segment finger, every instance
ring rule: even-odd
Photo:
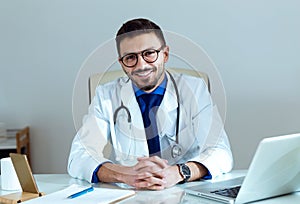
[[[166,164],[164,165],[168,164],[168,160],[160,158],[161,157],[155,156],[151,156],[153,157],[141,157],[137,158],[138,161],[149,160],[151,161]]]
[[[166,184],[166,183],[165,179],[163,179],[155,177],[148,177],[148,178],[141,180],[136,180],[135,184],[133,185],[137,188],[141,188],[154,189],[161,189],[161,186],[163,186],[163,189]]]
[[[143,164],[143,162],[148,162],[146,161],[153,163],[154,163],[162,168],[164,168],[168,167],[168,161],[157,156],[152,156],[154,157],[146,157],[138,158],[139,163],[137,164]]]
[[[152,186],[147,187],[148,190],[162,190],[166,188],[165,186],[154,185]]]
[[[148,171],[142,172],[136,175],[136,179],[143,180],[145,180],[150,177],[156,177],[160,179],[162,179],[166,178],[166,176],[165,172],[160,170],[161,171],[154,172],[150,172]]]
[[[154,157],[150,157],[149,160],[159,165],[163,168],[169,167],[168,166],[168,161],[157,156],[152,156]]]
[[[165,186],[153,185],[151,186],[150,186],[142,188],[137,188],[135,189],[144,190],[162,190],[166,188]]]
[[[137,174],[146,172],[153,173],[153,174],[159,172],[163,170],[165,168],[163,168],[155,163],[154,163],[150,161],[143,161],[141,162],[134,167],[135,172],[137,172]]]
[[[134,167],[134,170],[137,171],[138,171],[144,168],[148,167],[155,166],[160,169],[162,169],[160,166],[153,162],[149,160],[141,160],[143,161],[139,161]]]
[[[162,190],[166,187],[162,186],[152,185],[154,186],[140,187],[135,187],[134,185],[135,189],[140,190]]]

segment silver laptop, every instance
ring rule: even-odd
[[[237,178],[219,182],[203,184],[185,188],[187,193],[225,203],[245,203],[260,200],[290,193],[300,191],[300,133],[295,134],[266,138],[261,141],[257,149],[246,176],[245,177]]]

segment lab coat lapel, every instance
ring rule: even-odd
[[[174,164],[178,162],[187,151],[191,145],[191,141],[194,141],[193,134],[191,133],[192,129],[191,126],[191,122],[188,118],[185,108],[181,103],[180,106],[179,133],[179,144],[181,148],[182,154],[181,156],[173,158],[172,155],[172,149],[176,143],[176,128],[177,110],[178,106],[176,93],[174,85],[168,74],[168,81],[166,91],[162,102],[158,111],[158,116],[157,120],[159,121],[158,125],[160,132],[160,137],[162,153],[162,158],[167,159],[170,164]],[[172,76],[176,79],[177,75]],[[185,136],[183,140],[181,136]],[[180,102],[180,95],[178,101]],[[186,118],[183,121],[182,118]]]
[[[160,133],[160,136],[167,135],[171,135],[167,133],[170,131],[173,132],[175,125],[176,127],[177,107],[178,107],[176,94],[174,86],[168,74],[167,73],[168,80],[165,93],[162,101],[157,113],[157,121],[158,129]]]
[[[133,152],[132,153],[137,156],[147,156],[149,155],[147,142],[144,127],[143,120],[139,105],[138,105],[132,85],[132,81],[130,80],[129,82],[124,84],[121,89],[121,101],[123,102],[124,106],[128,107],[129,110],[131,115],[132,123],[132,139],[134,139],[136,143],[138,148]]]

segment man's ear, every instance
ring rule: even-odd
[[[122,65],[121,58],[118,58],[118,61],[122,67]]]
[[[123,63],[122,63],[120,58],[118,58],[118,61],[122,69],[125,73],[126,75],[127,73],[123,65]]]
[[[165,46],[163,50],[164,56],[164,62],[165,64],[168,60],[169,56],[169,46]]]

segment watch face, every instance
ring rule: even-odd
[[[188,166],[186,165],[182,165],[182,172],[184,175],[184,176],[189,178],[190,176],[190,170]]]
[[[188,166],[184,164],[180,164],[179,167],[180,165],[180,169],[182,176],[183,174],[184,180],[183,179],[182,183],[187,182],[190,177],[191,177],[191,173],[189,168]]]

